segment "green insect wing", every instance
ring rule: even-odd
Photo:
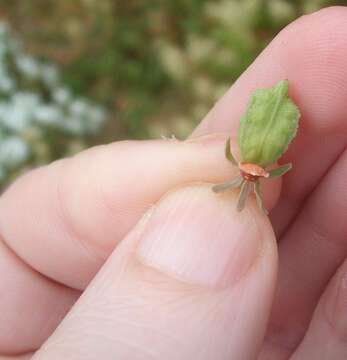
[[[246,113],[241,120],[238,135],[238,141],[241,157],[241,162],[256,164],[265,168],[267,166],[277,161],[287,149],[290,143],[296,135],[300,113],[298,108],[288,96],[288,81],[282,80],[273,87],[266,89],[258,89],[253,94]]]

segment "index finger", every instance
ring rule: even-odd
[[[346,145],[347,139],[346,105],[347,91],[347,70],[346,66],[347,50],[347,27],[346,21],[347,9],[343,7],[332,7],[307,16],[303,16],[283,30],[271,43],[214,107],[194,132],[193,136],[220,131],[230,132],[235,137],[240,118],[245,110],[250,94],[254,89],[271,86],[280,79],[289,79],[290,95],[298,105],[302,114],[298,135],[282,160],[293,163],[293,170],[285,176],[281,199],[271,217],[276,231],[279,236],[294,217],[303,200],[311,192]]]

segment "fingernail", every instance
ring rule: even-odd
[[[192,185],[168,194],[155,208],[143,231],[137,252],[139,257],[142,262],[167,274],[188,283],[206,286],[224,286],[237,280],[250,268],[261,251],[262,239],[262,232],[258,222],[255,218],[257,212],[252,209],[252,205],[241,213],[236,211],[237,192],[217,197],[211,190],[211,185]]]

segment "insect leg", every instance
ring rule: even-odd
[[[259,208],[262,211],[267,215],[268,215],[268,211],[267,210],[263,205],[263,203],[261,194],[260,183],[258,179],[255,183],[254,181],[254,190],[256,198],[256,201]]]
[[[290,170],[291,170],[293,164],[289,163],[288,164],[282,165],[270,171],[269,172],[269,178],[273,178],[282,176],[283,175]]]
[[[246,202],[246,201],[251,190],[252,185],[249,181],[245,180],[242,183],[240,192],[237,205],[237,209],[238,211],[242,211],[244,209]]]
[[[240,176],[238,176],[230,181],[220,184],[218,184],[212,187],[212,189],[215,193],[224,192],[224,191],[236,188],[240,186],[243,180],[244,179]]]

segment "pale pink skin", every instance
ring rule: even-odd
[[[217,135],[191,143],[163,141],[123,142],[92,149],[77,156],[37,170],[20,179],[0,197],[0,225],[2,241],[0,245],[0,359],[29,359],[33,350],[47,342],[34,359],[65,359],[67,354],[74,359],[240,359],[347,359],[345,340],[347,336],[347,241],[347,182],[347,128],[346,115],[347,81],[347,9],[339,7],[327,9],[298,20],[283,30],[213,109],[195,131],[194,136],[223,132],[235,136],[238,125],[252,89],[271,86],[280,79],[289,78],[291,96],[298,103],[303,115],[299,133],[283,160],[293,162],[295,168],[285,176],[284,190],[271,219],[277,239],[280,261],[277,265],[277,247],[271,224],[250,202],[242,213],[235,214],[236,193],[217,197],[204,182],[219,182],[231,178],[230,165],[223,155],[225,137]],[[277,202],[280,180],[264,181],[265,205],[270,209]],[[175,191],[161,201],[146,225],[142,223],[128,235],[144,212],[168,191],[176,187]],[[85,288],[86,292],[55,333],[50,335]],[[228,254],[232,255],[225,272],[220,272]],[[258,245],[262,244],[261,255],[254,258]],[[101,273],[87,286],[101,267]],[[158,230],[164,224],[165,236]]]

